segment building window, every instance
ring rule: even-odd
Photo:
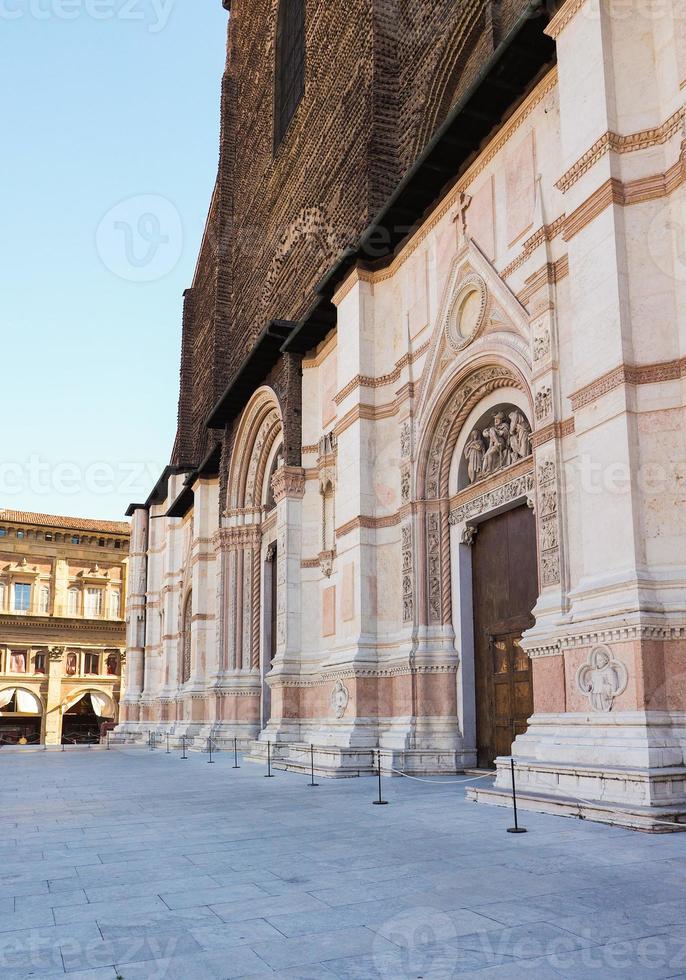
[[[104,538],[100,538],[98,542],[98,546],[100,547],[104,547],[105,545],[105,540]]]
[[[14,609],[17,611],[29,611],[31,598],[31,588],[30,584],[19,583],[15,583],[14,588]]]
[[[0,611],[4,611],[6,604],[6,586],[4,583],[0,583]]]
[[[47,671],[47,655],[44,653],[36,653],[34,657],[34,674],[44,675]]]
[[[40,588],[39,597],[39,613],[44,614],[48,614],[49,610],[50,592],[49,587],[45,586]]]
[[[108,655],[106,662],[106,671],[109,676],[114,676],[118,675],[119,669],[119,658],[117,654],[112,653]]]
[[[77,545],[80,543],[80,537],[75,535],[71,537],[71,543]]]
[[[10,651],[10,660],[9,669],[11,673],[26,673],[27,665],[27,655],[26,651]]]
[[[111,592],[109,598],[109,618],[116,619],[120,617],[120,609],[121,597],[120,592],[117,590]]]
[[[78,615],[79,589],[74,588],[70,588],[68,594],[68,613],[70,616],[74,616]]]
[[[85,594],[85,616],[88,618],[98,617],[102,615],[102,602],[103,590],[98,588],[88,588]]]
[[[48,541],[52,541],[53,539],[53,534],[49,532],[46,532],[45,536],[45,540]]]
[[[7,532],[5,528],[0,528],[0,537],[2,537],[6,536]]]
[[[65,666],[65,673],[69,676],[75,676],[77,672],[77,653],[72,651],[67,654]]]
[[[99,672],[99,655],[92,653],[86,653],[84,657],[84,673],[88,675],[97,675]]]
[[[282,142],[294,114],[304,94],[305,86],[305,0],[280,0],[277,24],[276,48],[275,86],[274,143],[276,148]]]
[[[24,539],[25,535],[25,532],[21,530],[18,530],[16,534],[17,539]]]

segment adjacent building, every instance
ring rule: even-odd
[[[218,176],[193,282],[185,294],[177,439],[169,463],[146,501],[132,504],[126,683],[119,730],[137,738],[150,729],[250,739],[257,759],[271,739],[282,762],[298,767],[313,742],[319,770],[335,775],[366,768],[377,746],[386,762],[409,773],[457,772],[476,765],[495,770],[494,784],[476,783],[477,799],[501,803],[509,791],[512,755],[525,805],[656,829],[686,817],[686,694],[685,481],[686,276],[683,241],[686,200],[686,30],[682,3],[631,6],[596,0],[557,3],[358,0],[344,4],[314,0],[224,0],[230,15]]]
[[[128,522],[98,521],[6,510],[0,510],[0,743],[44,743],[49,745],[98,739],[103,724],[116,722],[125,662],[125,635],[126,571],[129,547]]]

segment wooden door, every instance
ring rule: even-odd
[[[497,755],[508,755],[515,736],[526,730],[526,721],[533,710],[533,699],[530,660],[518,644],[523,632],[533,624],[531,613],[538,595],[534,514],[528,507],[522,506],[480,524],[473,548],[473,588],[477,741],[478,765],[492,768]]]

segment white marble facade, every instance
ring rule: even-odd
[[[268,387],[257,391],[243,413],[241,461],[232,464],[228,499],[220,500],[218,479],[196,484],[194,510],[184,519],[163,518],[184,477],[170,476],[166,501],[135,513],[130,569],[128,682],[122,731],[187,731],[330,747],[327,765],[344,769],[377,744],[398,765],[415,772],[458,771],[475,764],[474,642],[470,545],[479,522],[526,502],[535,510],[540,595],[523,645],[533,662],[534,714],[514,744],[521,789],[549,805],[578,798],[620,807],[648,827],[651,813],[686,813],[685,433],[686,311],[686,9],[674,0],[659,7],[568,0],[549,28],[557,43],[558,63],[494,137],[443,202],[384,271],[353,270],[335,295],[338,326],[303,362],[302,469],[279,466],[280,409]],[[182,683],[183,603],[192,594],[190,678]],[[271,650],[270,548],[276,566],[275,650]],[[495,787],[509,787],[509,758],[501,757]]]

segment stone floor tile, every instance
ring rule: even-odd
[[[237,947],[224,951],[202,951],[191,956],[179,956],[135,963],[116,964],[117,970],[125,980],[230,980],[240,977],[269,975],[269,971],[264,962],[248,947]]]
[[[300,965],[324,962],[328,959],[337,959],[347,956],[361,955],[369,951],[373,946],[381,952],[385,949],[392,950],[393,944],[364,927],[350,927],[330,932],[324,932],[298,938],[274,940],[269,942],[252,944],[252,947],[269,966],[276,970],[285,969]]]
[[[213,883],[208,887],[197,887],[192,886],[187,889],[172,891],[162,891],[159,896],[171,910],[196,906],[213,905],[236,902],[240,902],[267,897],[266,893],[258,886],[250,883],[242,883],[226,886],[219,886]]]

